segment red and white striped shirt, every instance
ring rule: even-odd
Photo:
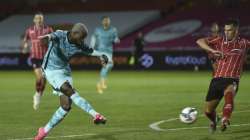
[[[39,38],[38,40],[38,36],[40,36],[48,34],[54,31],[53,30],[51,27],[50,27],[46,25],[40,26],[42,27],[38,27],[34,25],[32,26],[31,26],[26,30],[25,34],[25,38],[26,40],[30,40],[31,42],[31,46],[32,44],[31,48],[30,57],[32,58],[39,59],[43,59],[44,56],[46,52],[48,47],[46,43],[43,43]]]
[[[215,78],[221,77],[226,78],[235,78],[239,79],[241,75],[242,69],[243,71],[243,66],[246,59],[247,51],[250,47],[250,41],[246,39],[238,37],[238,38],[232,41],[228,41],[223,37],[218,37],[214,38],[207,38],[208,44],[210,46],[214,49],[220,51],[224,54],[224,58],[218,59],[216,59],[216,62],[217,66],[215,70],[215,72],[213,76]]]

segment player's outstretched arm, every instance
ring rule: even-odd
[[[51,38],[52,38],[50,34],[46,34],[48,35],[39,36],[38,39],[43,40],[51,40]]]
[[[208,44],[208,43],[205,38],[200,38],[202,39],[198,39],[196,42],[200,48],[201,48],[207,51],[212,53],[217,57],[223,57],[223,53],[220,51],[215,50],[211,48]]]
[[[27,29],[25,33],[25,35],[23,39],[23,41],[21,47],[21,52],[25,54],[26,53],[28,53],[28,46],[29,48],[28,44],[29,38],[30,40],[29,34],[29,30]]]
[[[25,54],[26,53],[28,52],[28,42],[25,38],[22,43],[21,50],[21,52]]]
[[[107,54],[94,49],[85,44],[83,45],[85,46],[81,47],[81,50],[83,54],[92,56],[99,57],[101,61],[102,64],[105,65],[110,61]]]
[[[98,51],[93,49],[93,54],[92,52],[91,56],[96,56],[100,58],[102,65],[106,65],[109,61],[109,59],[105,53]]]

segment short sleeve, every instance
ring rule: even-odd
[[[93,53],[94,49],[90,47],[86,44],[85,43],[80,47],[81,51],[80,53],[84,54],[85,55],[91,55]]]
[[[56,30],[58,31],[53,32],[49,35],[51,35],[51,39],[53,40],[56,40],[62,37],[63,37],[63,33],[65,33],[61,30]]]

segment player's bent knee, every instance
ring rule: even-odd
[[[214,111],[214,109],[210,109],[208,108],[206,109],[205,109],[204,113],[213,113]]]
[[[204,110],[205,113],[213,113],[215,111],[215,107],[211,106],[211,103],[207,103]]]
[[[234,85],[229,85],[225,90],[224,92],[225,94],[229,92],[233,92],[234,94],[235,90]]]
[[[211,113],[212,112],[211,109],[210,110],[208,106],[205,106],[204,111],[204,113]]]
[[[69,112],[71,109],[71,104],[64,104],[60,106],[64,109],[64,110]]]
[[[71,85],[67,82],[65,82],[61,87],[60,89],[63,94],[69,97],[74,94],[74,90]]]

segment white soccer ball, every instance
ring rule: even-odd
[[[179,116],[181,122],[188,124],[194,123],[197,119],[198,112],[196,108],[188,107],[187,107],[183,109]]]

